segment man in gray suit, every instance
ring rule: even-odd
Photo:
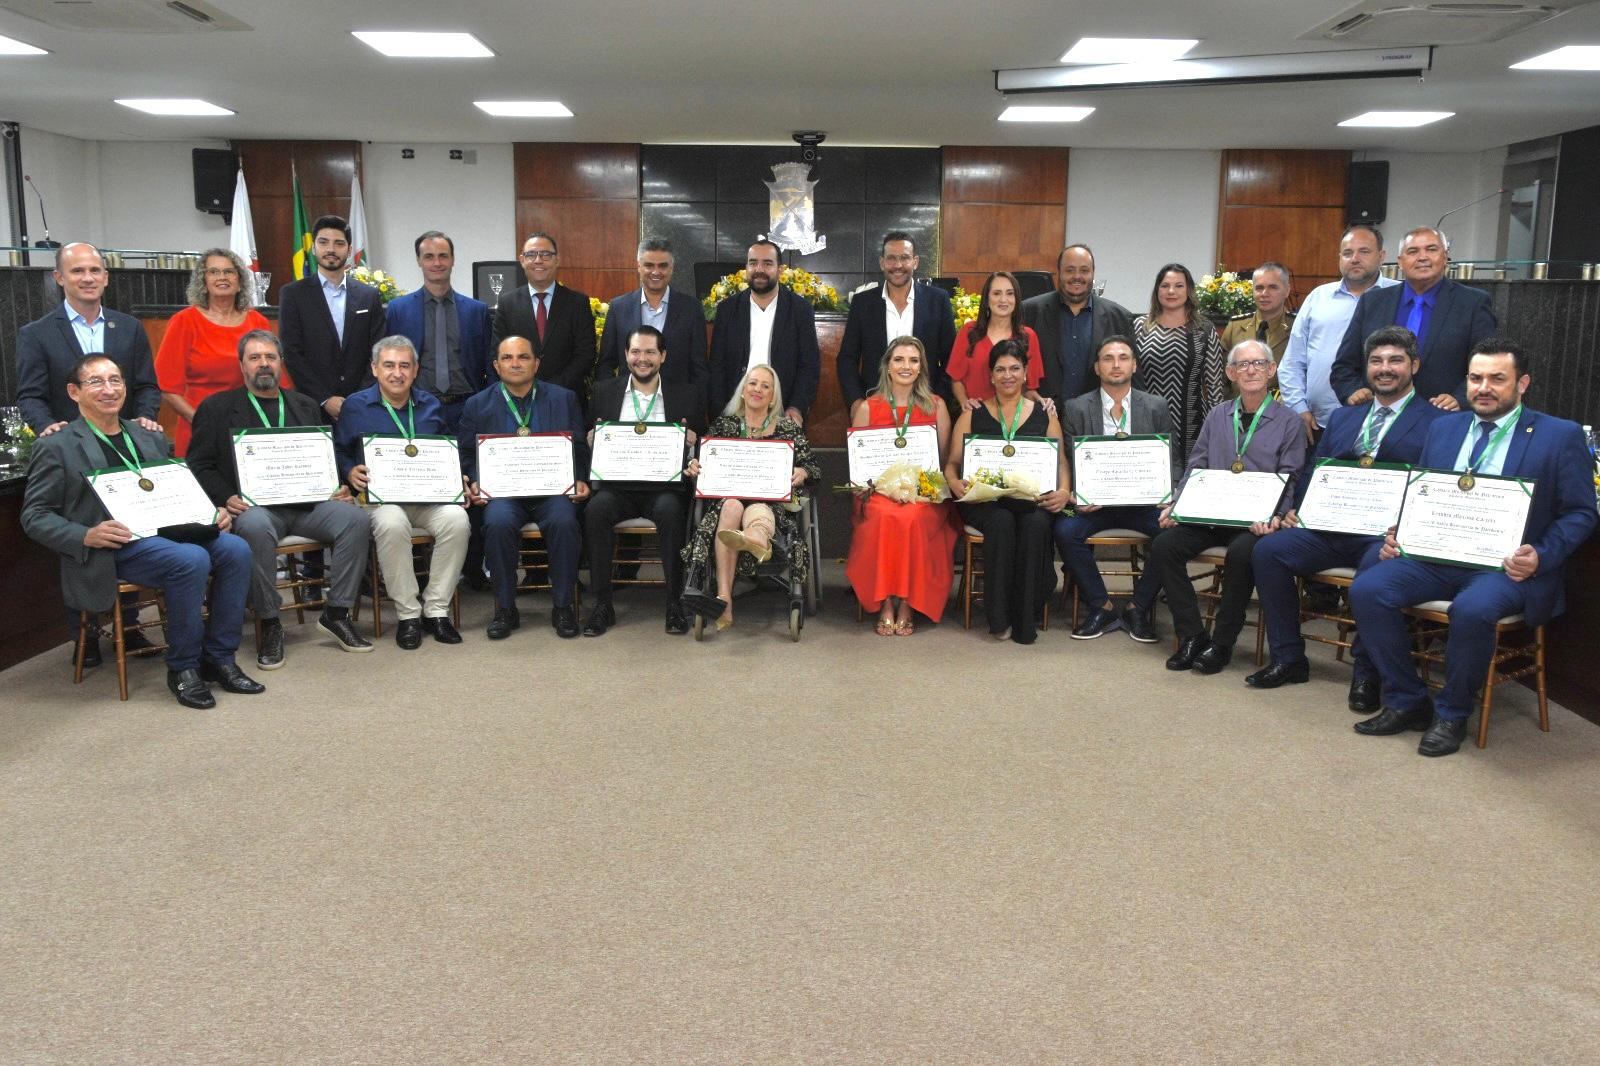
[[[1131,638],[1144,644],[1156,641],[1151,615],[1160,586],[1155,572],[1147,567],[1134,584],[1130,604],[1119,615],[1114,609],[1087,538],[1110,529],[1127,529],[1154,538],[1160,531],[1158,505],[1102,507],[1075,495],[1068,500],[1072,507],[1056,518],[1053,534],[1067,571],[1090,610],[1071,635],[1075,639],[1091,639],[1118,628],[1125,628]],[[1101,342],[1093,367],[1101,387],[1062,404],[1064,432],[1069,439],[1079,437],[1171,435],[1171,416],[1164,398],[1131,388],[1137,364],[1132,343],[1125,335],[1110,335]],[[1181,471],[1173,454],[1173,485]]]
[[[1037,333],[1043,361],[1042,395],[1062,404],[1096,388],[1092,371],[1099,348],[1112,335],[1132,336],[1132,315],[1125,307],[1094,293],[1095,264],[1092,250],[1085,244],[1071,244],[1058,255],[1056,291],[1025,300],[1021,307],[1022,321]]]

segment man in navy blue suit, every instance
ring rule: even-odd
[[[1464,381],[1470,351],[1475,343],[1493,333],[1498,326],[1488,293],[1447,280],[1448,239],[1436,228],[1422,226],[1405,234],[1398,257],[1403,285],[1371,288],[1360,297],[1332,366],[1329,380],[1342,404],[1362,405],[1372,398],[1364,377],[1364,341],[1372,332],[1385,325],[1402,325],[1416,335],[1420,366],[1414,382],[1418,393],[1427,401],[1448,411],[1461,410],[1466,401]]]
[[[1485,681],[1498,619],[1521,613],[1528,627],[1542,625],[1563,609],[1564,564],[1598,524],[1592,462],[1580,425],[1523,407],[1522,399],[1530,383],[1527,353],[1519,344],[1500,338],[1487,338],[1474,345],[1466,374],[1471,410],[1437,420],[1430,429],[1418,465],[1424,468],[1523,478],[1535,483],[1522,544],[1503,559],[1502,568],[1493,572],[1403,558],[1391,530],[1380,553],[1381,562],[1358,576],[1350,592],[1354,616],[1369,654],[1382,679],[1385,710],[1354,727],[1365,735],[1389,735],[1425,729],[1418,751],[1425,756],[1445,756],[1459,749],[1477,688]],[[1439,598],[1452,600],[1445,658],[1445,683],[1431,709],[1428,693],[1411,657],[1412,639],[1401,609]]]
[[[891,340],[908,334],[921,340],[929,358],[929,386],[939,395],[950,399],[952,392],[945,365],[956,339],[950,296],[935,286],[914,282],[919,260],[911,234],[894,230],[883,237],[879,262],[884,278],[878,286],[856,293],[850,300],[849,314],[837,357],[838,379],[852,418],[857,407],[876,386],[880,364]]]
[[[1284,516],[1282,527],[1259,539],[1253,551],[1253,568],[1264,613],[1271,656],[1267,666],[1245,677],[1245,684],[1259,689],[1309,681],[1309,666],[1301,633],[1296,578],[1339,566],[1364,570],[1377,562],[1382,536],[1299,529],[1298,511],[1318,464],[1326,460],[1360,460],[1369,456],[1374,462],[1416,464],[1431,423],[1446,412],[1419,398],[1412,384],[1418,364],[1415,336],[1403,327],[1389,326],[1377,330],[1366,340],[1367,382],[1374,395],[1370,403],[1336,409],[1296,483],[1295,507]],[[1351,710],[1369,713],[1378,709],[1379,679],[1358,642],[1348,703]]]
[[[464,401],[488,385],[488,344],[490,333],[490,311],[486,304],[452,289],[454,250],[452,238],[440,231],[431,229],[417,237],[413,248],[423,276],[423,288],[392,300],[386,307],[388,331],[409,337],[421,357],[416,385],[440,399],[446,434],[456,434]]]
[[[690,389],[705,394],[709,375],[706,322],[700,303],[689,293],[681,291],[674,295],[671,285],[676,261],[669,240],[649,237],[639,243],[636,259],[640,288],[611,299],[599,346],[599,357],[594,376],[594,388],[605,380],[630,376],[626,357],[633,331],[647,325],[661,333],[662,351],[672,355],[660,364],[661,379],[671,384],[687,384]]]
[[[553,604],[552,625],[561,638],[579,635],[574,596],[583,532],[576,506],[591,492],[584,476],[588,467],[585,429],[577,394],[557,384],[535,380],[540,362],[529,339],[512,335],[500,341],[494,366],[500,380],[469,399],[463,409],[458,435],[462,467],[470,482],[469,493],[474,503],[484,506],[484,553],[497,606],[486,634],[492,640],[504,639],[521,624],[515,601],[521,528],[530,521],[538,524],[548,555]],[[526,434],[530,433],[568,433],[573,444],[574,484],[572,495],[529,498],[489,498],[478,485],[478,434]]]

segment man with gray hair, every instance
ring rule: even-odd
[[[1230,350],[1243,340],[1260,340],[1271,348],[1275,361],[1281,362],[1287,347],[1295,315],[1285,310],[1292,285],[1290,270],[1281,263],[1267,261],[1257,267],[1252,274],[1252,285],[1257,309],[1250,313],[1233,317],[1222,332],[1223,349]]]
[[[396,644],[407,651],[418,648],[425,630],[439,643],[458,644],[462,639],[450,620],[450,606],[465,558],[470,533],[464,477],[462,502],[445,504],[399,503],[367,503],[380,570],[397,612]],[[377,383],[347,396],[335,428],[335,444],[340,476],[363,501],[369,482],[364,443],[369,435],[411,438],[446,435],[439,400],[428,392],[413,389],[419,362],[413,343],[402,335],[390,335],[379,340],[372,348],[371,371]],[[422,528],[434,538],[428,584],[419,601],[412,556],[412,528]]]
[[[675,386],[686,385],[700,394],[700,409],[704,409],[709,367],[704,314],[690,291],[681,291],[674,297],[671,286],[676,262],[670,242],[663,238],[647,238],[638,245],[636,261],[640,287],[611,299],[599,346],[599,354],[594,383],[629,374],[626,358],[629,336],[641,326],[650,326],[661,333],[661,351],[670,355],[660,364],[661,379]]]

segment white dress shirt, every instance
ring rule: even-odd
[[[891,341],[900,337],[913,335],[914,319],[915,282],[908,289],[904,311],[898,311],[889,296],[886,284],[882,290],[886,314],[886,338]]]
[[[1123,423],[1119,424],[1112,414],[1114,403],[1113,398],[1102,388],[1099,392],[1101,402],[1103,422],[1103,434],[1113,436],[1119,432],[1131,433],[1131,390],[1122,398]]]
[[[760,364],[770,364],[771,340],[779,299],[775,297],[765,309],[761,308],[752,297],[750,304],[750,352],[746,370]]]
[[[1325,428],[1329,417],[1341,404],[1330,382],[1331,368],[1355,310],[1358,299],[1342,280],[1319,285],[1308,295],[1298,311],[1278,374],[1282,402],[1296,413],[1313,412],[1319,426]],[[1372,288],[1385,288],[1400,284],[1397,280],[1379,276]]]

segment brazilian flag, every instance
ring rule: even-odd
[[[313,254],[313,238],[304,204],[301,187],[297,174],[292,165],[293,189],[293,231],[295,235],[295,250],[292,257],[294,278],[298,280],[306,277],[315,270],[315,262]]]

